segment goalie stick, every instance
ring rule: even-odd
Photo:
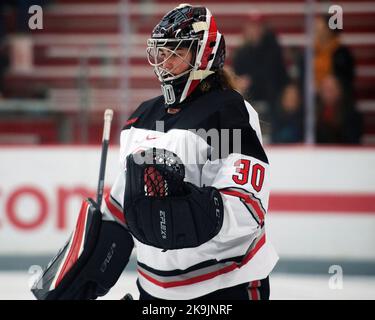
[[[97,198],[98,204],[89,198],[83,201],[75,228],[69,239],[47,266],[31,288],[32,292],[38,300],[61,300],[94,299],[107,293],[116,282],[129,261],[129,257],[133,248],[133,241],[128,231],[115,222],[103,220],[99,205],[102,202],[106,161],[109,142],[110,127],[113,114],[113,110],[107,109],[104,115],[104,122],[102,146]]]
[[[106,164],[109,142],[110,135],[111,123],[113,116],[113,110],[111,109],[106,109],[104,115],[104,122],[102,142],[102,147],[100,165],[99,176],[97,190],[97,203],[100,209],[103,196],[104,184],[104,180]]]

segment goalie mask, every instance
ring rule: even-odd
[[[154,71],[161,83],[162,92],[164,96],[166,107],[172,107],[184,101],[197,87],[201,81],[218,70],[223,68],[225,57],[225,45],[224,38],[217,29],[216,22],[208,9],[204,7],[194,7],[187,4],[183,4],[166,14],[153,30],[152,36],[147,42],[147,54],[150,65],[154,67]],[[172,69],[167,64],[173,59],[174,61]]]

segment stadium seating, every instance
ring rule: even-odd
[[[70,123],[72,132],[69,138],[62,142],[77,143],[82,142],[97,143],[100,135],[91,133],[100,131],[102,111],[109,106],[119,113],[122,109],[122,116],[116,125],[116,130],[120,129],[122,120],[143,100],[159,94],[159,85],[146,61],[145,50],[146,40],[152,28],[164,13],[175,6],[169,0],[128,1],[129,5],[121,10],[117,0],[104,1],[61,0],[53,2],[44,9],[43,29],[30,31],[33,40],[34,70],[28,74],[6,73],[5,97],[26,98],[33,95],[35,88],[44,88],[55,113],[60,113],[65,120],[74,119]],[[283,1],[271,0],[261,1],[237,0],[233,1],[217,0],[206,0],[205,3],[216,16],[218,24],[226,37],[228,46],[228,63],[230,64],[232,50],[242,42],[242,28],[247,14],[254,10],[263,13],[268,23],[278,35],[285,52],[291,48],[302,48],[306,40],[304,33],[304,22],[305,2],[295,0]],[[365,133],[362,144],[375,144],[375,92],[374,88],[375,72],[375,6],[373,2],[337,1],[344,7],[344,23],[343,42],[351,48],[357,62],[355,87],[358,108],[365,116]],[[42,143],[61,142],[61,130],[59,134],[46,130],[43,117],[40,124],[36,126],[40,137],[38,141]],[[86,112],[90,115],[87,129],[90,133],[86,141],[82,140],[82,123],[76,118]],[[122,36],[120,18],[123,14],[130,17],[130,32],[126,32],[126,39]],[[15,12],[8,12],[6,18],[10,31],[14,30],[15,20]],[[14,134],[11,124],[6,125],[0,124],[0,135],[8,132]],[[328,6],[318,2],[317,7],[320,12],[328,11]],[[122,90],[127,84],[131,85],[129,91]],[[193,4],[199,2],[189,1]]]

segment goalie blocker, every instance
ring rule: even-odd
[[[125,228],[116,222],[103,220],[102,214],[97,204],[91,198],[83,201],[75,229],[70,238],[48,265],[41,276],[34,284],[31,290],[37,299],[42,300],[62,300],[95,299],[106,294],[112,286],[116,283],[122,272],[128,263],[133,247],[133,241],[131,236]]]

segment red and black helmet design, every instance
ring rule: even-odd
[[[189,5],[180,5],[180,6],[171,11],[165,15],[159,23],[154,29],[152,33],[152,38],[157,38],[172,39],[193,38],[198,37],[202,38],[203,34],[196,34],[192,26],[193,22],[205,21],[206,12],[206,8],[200,7],[193,7]]]
[[[162,84],[162,89],[167,106],[169,106],[180,103],[186,99],[194,90],[203,79],[218,70],[223,68],[225,59],[225,43],[223,35],[219,32],[214,18],[209,10],[204,7],[194,7],[188,4],[182,4],[165,15],[153,30],[151,38],[148,41],[148,47],[147,49],[149,62],[154,68],[155,73]],[[163,64],[166,60],[160,59],[160,50],[167,50],[172,54],[179,56],[183,62],[184,58],[180,56],[175,52],[181,47],[188,48],[192,53],[192,61],[189,62],[190,68],[181,74],[175,75],[169,70],[163,69]]]

